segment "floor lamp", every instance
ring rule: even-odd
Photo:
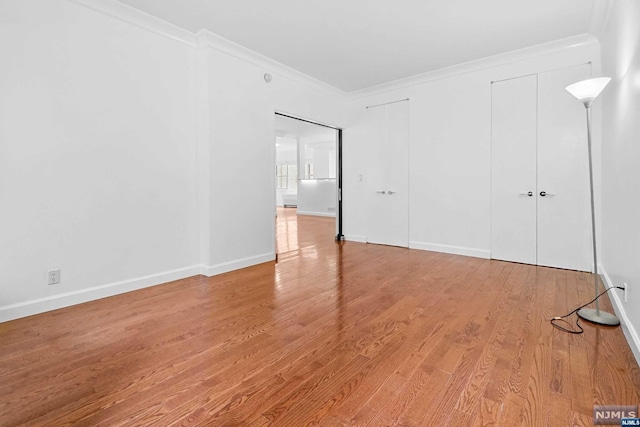
[[[590,192],[591,216],[592,239],[593,247],[594,279],[595,296],[598,297],[598,282],[599,278],[598,269],[596,239],[595,219],[594,196],[593,173],[592,161],[591,114],[591,104],[599,95],[611,80],[610,78],[604,77],[585,80],[567,86],[566,90],[585,105],[587,116],[587,125]],[[577,314],[584,319],[598,324],[614,326],[620,324],[619,319],[614,315],[600,310],[599,301],[595,300],[596,308],[592,309],[584,308],[579,310]]]

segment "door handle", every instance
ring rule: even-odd
[[[531,197],[533,196],[533,192],[531,191],[530,191],[526,193],[520,193],[519,196],[526,196]]]
[[[397,192],[390,190],[388,192],[389,195],[395,194]]]
[[[548,193],[544,191],[541,191],[540,194],[541,197],[545,197],[548,196],[552,197],[556,195],[554,194]]]
[[[382,190],[378,190],[378,191],[375,192],[381,194],[386,194],[386,191]]]

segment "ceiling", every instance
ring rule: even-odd
[[[598,0],[330,0],[315,1],[294,0],[119,0],[124,3],[193,32],[205,29],[344,91],[350,92],[477,59],[589,32],[591,22]]]

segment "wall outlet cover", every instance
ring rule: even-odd
[[[48,285],[52,285],[60,283],[60,270],[58,269],[48,270]]]

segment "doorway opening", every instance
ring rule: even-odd
[[[312,246],[317,239],[330,239],[343,240],[342,227],[342,129],[275,112],[275,157],[276,259],[282,254]]]

